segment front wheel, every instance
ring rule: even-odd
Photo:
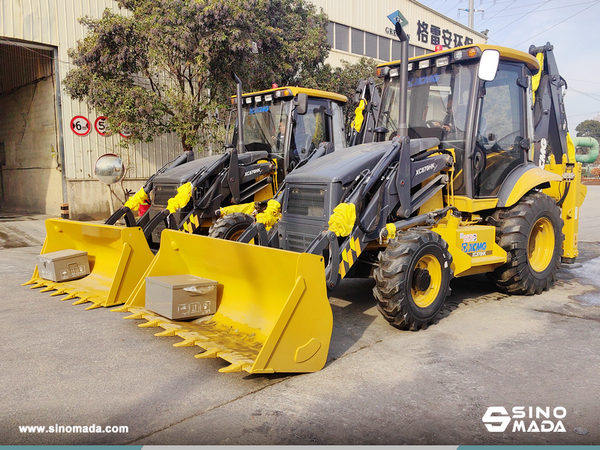
[[[232,213],[219,218],[210,228],[207,236],[227,240],[237,240],[248,227],[254,223],[254,219],[250,215],[243,213]]]
[[[540,192],[534,192],[525,196],[514,206],[506,210],[498,210],[488,219],[488,223],[496,226],[496,242],[508,253],[507,262],[494,271],[490,275],[500,290],[507,293],[528,295],[539,294],[549,289],[555,278],[556,271],[560,266],[561,253],[564,236],[562,232],[563,224],[559,208],[549,196]]]
[[[437,234],[428,230],[418,230],[404,233],[396,240],[390,241],[385,251],[379,253],[379,265],[375,270],[376,285],[373,291],[378,303],[378,308],[384,317],[395,327],[408,330],[426,329],[443,308],[452,276],[451,264],[452,258],[447,249],[447,243]]]

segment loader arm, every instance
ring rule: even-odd
[[[355,117],[351,127],[350,134],[348,140],[348,145],[352,146],[373,141],[374,131],[378,116],[381,99],[378,89],[373,78],[359,80],[354,97],[354,102],[357,106],[355,110]]]

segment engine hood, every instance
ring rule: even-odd
[[[366,169],[372,169],[375,165],[392,145],[392,141],[377,143],[369,143],[347,148],[343,150],[334,152],[312,161],[304,166],[295,170],[287,176],[286,182],[293,183],[325,183],[340,182],[344,185],[354,180],[359,173]]]
[[[155,177],[153,181],[154,184],[174,184],[179,185],[189,181],[190,177],[204,167],[210,167],[224,156],[222,155],[215,155],[198,159],[181,165],[172,169],[167,170],[166,172]]]

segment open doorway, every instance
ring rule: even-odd
[[[61,178],[58,154],[58,132],[57,121],[54,52],[52,47],[29,43],[12,41],[2,38],[0,42],[0,214],[26,213],[35,214],[59,214],[62,197]]]

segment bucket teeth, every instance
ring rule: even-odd
[[[24,283],[22,283],[22,286],[25,286],[35,284],[37,281],[37,279],[33,278],[28,281]]]
[[[79,292],[74,292],[70,293],[65,297],[60,300],[62,301],[70,300],[76,298],[77,298],[83,293]]]
[[[48,286],[40,290],[40,293],[48,292],[51,291],[56,290],[56,287],[53,285],[48,285]]]
[[[129,312],[129,308],[125,305],[123,305],[116,308],[111,309],[111,312]]]
[[[169,322],[164,322],[159,325],[164,329],[164,331],[156,333],[155,336],[159,337],[163,337],[176,336],[178,332],[187,332],[188,330],[182,326],[177,324],[167,323]]]
[[[88,300],[90,299],[86,300],[89,301],[93,303],[93,304],[85,308],[85,310],[90,310],[102,307],[103,305],[103,301],[101,300]]]
[[[40,282],[38,282],[34,285],[29,288],[31,289],[35,289],[46,286],[46,283],[42,281]]]
[[[218,353],[219,353],[217,349],[212,348],[212,349],[207,350],[204,352],[196,354],[194,357],[200,359],[211,359],[218,358]]]
[[[137,312],[132,314],[130,316],[126,316],[122,318],[129,320],[136,320],[143,319],[143,313],[141,312]]]
[[[72,303],[72,305],[78,305],[86,303],[89,301],[87,297],[80,297],[80,299]]]
[[[66,292],[67,294],[67,289],[60,289],[50,294],[51,297],[55,296],[64,295]]]
[[[221,373],[228,373],[241,372],[245,370],[248,365],[247,363],[243,362],[237,362],[232,364],[227,367],[219,369],[220,374]]]
[[[145,323],[139,324],[138,327],[146,328],[155,327],[159,327],[161,322],[160,319],[156,319],[152,320],[149,320]]]
[[[196,341],[194,338],[190,338],[188,339],[184,339],[184,340],[177,343],[173,344],[173,347],[177,347],[177,348],[181,347],[185,347],[194,346]]]

